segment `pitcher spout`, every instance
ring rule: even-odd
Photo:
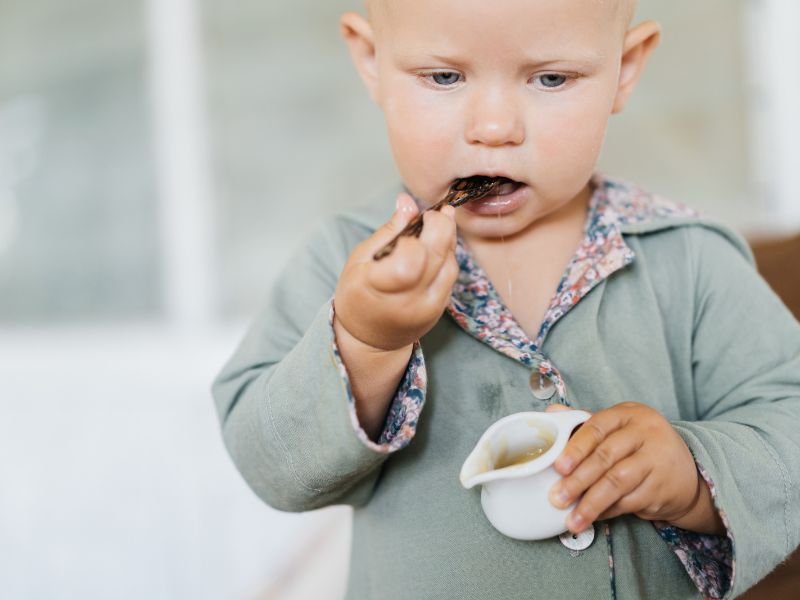
[[[539,540],[558,535],[566,530],[566,516],[573,507],[557,508],[548,500],[548,491],[561,478],[552,465],[566,445],[569,437],[576,427],[591,417],[590,413],[576,410],[546,413],[538,412],[525,412],[508,415],[489,427],[462,465],[460,476],[461,483],[467,490],[483,483],[480,495],[481,506],[490,523],[503,535],[522,540]]]
[[[508,479],[529,476],[545,468],[555,457],[550,457],[558,432],[555,420],[543,413],[531,412],[523,412],[507,416],[495,423],[487,429],[463,464],[459,477],[462,486],[468,489],[480,484],[499,479]]]
[[[467,458],[462,466],[459,477],[461,483],[464,488],[469,489],[492,479],[492,473],[494,470],[491,459],[489,444],[484,433],[484,435]]]

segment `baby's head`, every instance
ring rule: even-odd
[[[515,205],[500,210],[504,218],[461,210],[456,213],[461,232],[488,238],[513,235],[585,193],[599,155],[610,114],[621,111],[660,36],[657,24],[647,21],[630,30],[635,0],[382,0],[367,0],[368,18],[352,12],[342,16],[341,27],[356,66],[371,95],[383,111],[396,164],[408,191],[427,205],[442,199],[454,179],[475,175],[502,175],[526,185],[521,193],[514,194]]]

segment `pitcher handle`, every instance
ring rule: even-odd
[[[569,438],[576,427],[586,421],[593,415],[589,412],[577,409],[572,409],[568,411],[562,411],[554,413],[550,413],[557,415],[559,419],[568,429],[567,440]]]

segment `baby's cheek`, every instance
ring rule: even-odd
[[[574,160],[581,157],[588,160],[592,157],[596,157],[601,147],[605,134],[607,123],[605,119],[590,115],[567,113],[558,118],[539,124],[536,131],[538,145],[549,151],[549,156],[560,157],[570,157]]]
[[[596,123],[588,122],[580,125],[570,124],[560,124],[556,122],[543,125],[536,133],[536,160],[539,176],[547,174],[546,187],[550,188],[553,196],[561,197],[565,194],[570,195],[579,191],[571,189],[578,183],[582,186],[593,172],[601,149],[606,129]]]
[[[437,188],[457,175],[448,163],[448,158],[454,156],[454,141],[458,139],[456,133],[450,131],[447,123],[424,111],[418,115],[415,107],[408,107],[394,103],[385,114],[391,147],[400,175],[414,193],[429,202],[437,201],[444,191]]]

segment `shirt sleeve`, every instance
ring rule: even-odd
[[[732,235],[724,236],[709,227],[687,227],[687,236],[694,262],[694,320],[691,344],[696,419],[671,422],[686,443],[712,489],[714,504],[725,524],[730,545],[730,583],[723,598],[737,597],[766,575],[797,547],[800,539],[800,434],[800,325],[756,271],[745,246],[732,244]],[[692,555],[701,561],[715,552],[711,550]],[[685,539],[688,543],[705,544],[708,538]],[[724,588],[724,569],[720,568],[720,587]],[[716,549],[722,549],[725,541],[720,540]],[[726,558],[715,563],[723,566]]]
[[[332,341],[332,351],[344,386],[351,423],[358,438],[366,446],[376,452],[389,454],[407,446],[415,435],[418,418],[424,404],[427,379],[423,353],[419,341],[415,342],[407,368],[389,408],[383,430],[377,444],[371,440],[361,426],[356,411],[354,398],[347,370],[341,358],[333,332],[334,306],[331,300],[329,315]]]
[[[330,302],[340,273],[353,247],[371,233],[364,227],[342,218],[323,223],[291,259],[277,280],[264,307],[250,327],[240,345],[213,382],[212,390],[226,446],[233,462],[249,486],[263,501],[279,510],[298,512],[335,504],[362,505],[369,501],[389,452],[401,449],[413,437],[416,421],[424,401],[424,367],[419,348],[415,354],[419,362],[404,381],[391,409],[384,437],[379,444],[366,444],[354,430],[352,399],[346,374],[336,356],[334,337],[330,322]],[[407,399],[414,397],[415,411],[408,410]]]
[[[733,564],[732,541],[726,515],[719,511],[723,523],[726,529],[726,535],[704,534],[683,529],[662,521],[654,521],[653,524],[662,538],[679,559],[697,588],[704,598],[722,599],[730,588],[734,566]],[[697,468],[708,488],[716,505],[716,492],[715,487],[709,476],[699,463]]]

